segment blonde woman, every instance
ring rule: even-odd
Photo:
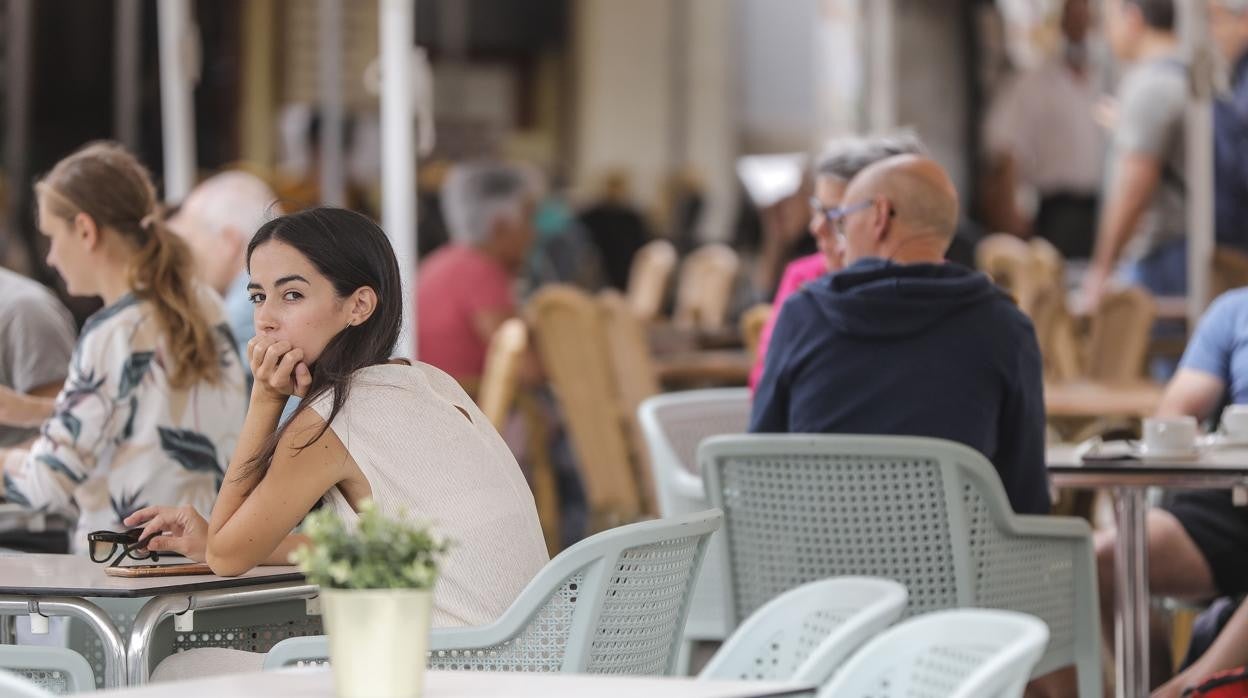
[[[125,518],[148,504],[177,502],[208,514],[241,429],[246,403],[244,374],[216,293],[194,282],[189,247],[163,226],[150,176],[132,155],[117,145],[96,142],[61,160],[36,186],[40,232],[49,239],[48,262],[64,280],[71,295],[102,298],[105,307],[86,321],[69,367],[67,382],[33,446],[27,450],[0,450],[7,501],[66,516],[78,522],[70,549],[84,551],[87,532],[100,529],[121,530]]]

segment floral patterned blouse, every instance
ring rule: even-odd
[[[191,505],[207,518],[240,432],[247,403],[244,373],[217,294],[201,287],[201,304],[217,334],[223,376],[216,384],[201,382],[177,391],[168,385],[166,350],[151,307],[130,294],[93,315],[84,326],[73,355],[66,384],[56,401],[56,410],[29,451],[11,452],[4,465],[5,497],[7,501],[77,520],[70,550],[85,551],[86,533],[100,529],[123,530],[122,519],[146,505]]]

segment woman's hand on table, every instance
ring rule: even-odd
[[[148,507],[135,512],[125,519],[123,523],[128,527],[142,526],[144,530],[140,536],[140,540],[151,537],[146,547],[149,551],[178,553],[196,562],[205,562],[208,530],[208,522],[192,507]]]

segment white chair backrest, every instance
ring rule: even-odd
[[[44,690],[34,683],[23,677],[5,670],[0,670],[0,694],[8,698],[51,698],[54,694]]]
[[[746,433],[752,404],[750,394],[747,388],[718,388],[660,394],[645,400],[638,410],[638,419],[648,450],[660,515],[667,517],[705,510],[708,506],[696,459],[697,447],[706,437]],[[685,632],[689,640],[724,640],[736,624],[730,623],[725,610],[725,601],[729,592],[727,579],[722,574],[704,574],[698,578]],[[704,567],[714,570],[722,569],[727,555],[723,536],[716,535],[709,542]]]
[[[64,647],[0,645],[0,696],[31,697],[40,697],[90,692],[96,689],[94,674],[88,662],[80,655]]]
[[[890,580],[862,577],[843,577],[808,583],[773,599],[743,623],[721,647],[699,675],[699,679],[789,681],[810,685],[822,685],[858,647],[900,618],[906,606],[907,594],[904,587]]]
[[[728,564],[719,572],[732,581],[727,605],[730,618],[737,623],[777,595],[805,582],[836,576],[865,575],[895,579],[909,591],[908,615],[961,607],[986,607],[1021,611],[1042,618],[1054,636],[1041,667],[1048,671],[1078,663],[1081,696],[1099,691],[1099,607],[1089,527],[1081,520],[1059,517],[1018,516],[1012,511],[996,470],[980,453],[958,443],[917,437],[827,435],[746,435],[709,438],[698,451],[710,505],[724,509]]]
[[[446,670],[550,671],[650,675],[668,675],[674,665],[693,585],[700,568],[707,540],[722,524],[722,512],[709,510],[682,517],[649,521],[615,528],[592,536],[563,551],[540,571],[498,620],[483,627],[434,629],[430,636],[429,668]],[[265,669],[320,661],[326,657],[326,642],[302,638],[279,643],[266,659]]]
[[[665,516],[706,508],[705,494],[698,468],[697,449],[700,443],[708,437],[729,434],[744,434],[748,430],[751,407],[751,396],[748,388],[716,388],[668,393],[653,396],[643,401],[638,410],[638,417],[649,452],[660,501],[660,513]],[[685,505],[693,499],[693,509]]]
[[[820,698],[900,698],[914,696],[937,698],[1019,698],[1047,643],[1049,632],[1043,621],[1022,613],[976,609],[957,609],[917,616],[878,635],[850,658],[820,692]]]

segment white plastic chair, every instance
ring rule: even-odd
[[[709,507],[697,463],[697,447],[707,437],[728,434],[742,434],[747,431],[751,407],[750,391],[745,388],[720,388],[677,392],[658,395],[643,401],[638,410],[638,419],[649,453],[661,517],[671,517],[702,510]],[[723,569],[726,552],[722,535],[712,536],[703,568],[709,572],[700,575],[696,585],[685,633],[686,644],[682,649],[682,672],[692,642],[703,640],[723,641],[737,624],[729,621],[725,605],[729,591],[727,578],[718,572]]]
[[[694,582],[703,557],[708,537],[722,525],[723,512],[709,510],[678,518],[655,520],[619,527],[595,535],[565,550],[545,566],[497,621],[483,627],[434,629],[431,633],[428,667],[446,670],[509,671],[663,675],[672,672]],[[328,654],[324,636],[282,641],[266,656],[265,669],[325,661]]]
[[[94,676],[88,661],[77,653],[62,647],[0,645],[0,696],[34,697],[71,694],[94,691],[96,687]]]
[[[1080,697],[1089,698],[1101,692],[1099,606],[1090,530],[1086,522],[1075,518],[1015,515],[994,468],[981,454],[958,443],[918,437],[819,435],[748,435],[713,437],[702,444],[698,453],[710,503],[725,512],[724,538],[728,547],[727,563],[718,573],[730,578],[729,617],[738,622],[776,596],[805,582],[837,576],[858,575],[891,578],[905,585],[909,593],[908,615],[964,607],[995,608],[1029,613],[1046,621],[1052,635],[1035,673],[1039,676],[1072,664],[1078,668]]]
[[[919,616],[902,623],[877,636],[851,657],[819,694],[819,698],[900,698],[919,695],[930,698],[1021,698],[1031,671],[1043,653],[1049,636],[1048,628],[1041,620],[1023,613],[977,609],[956,609]]]
[[[809,583],[785,593],[763,606],[738,628],[699,674],[699,680],[747,680],[788,681],[808,685],[822,685],[855,649],[900,618],[906,607],[907,593],[904,587],[891,580],[861,577],[843,577]]]

